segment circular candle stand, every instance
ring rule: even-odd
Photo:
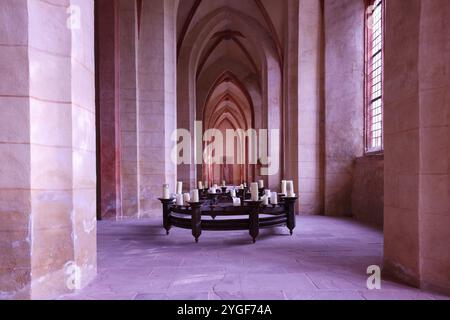
[[[196,242],[198,242],[203,231],[238,231],[247,230],[255,243],[261,229],[286,226],[292,235],[295,228],[295,204],[297,197],[290,198],[284,196],[281,201],[277,204],[262,205],[262,201],[242,200],[240,206],[233,206],[231,195],[228,202],[222,203],[217,202],[219,194],[208,194],[208,200],[194,203],[190,203],[186,206],[178,206],[174,204],[175,199],[159,199],[163,206],[163,225],[168,235],[170,229],[174,227],[191,230]],[[206,219],[208,217],[213,219]]]

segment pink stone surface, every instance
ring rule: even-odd
[[[325,211],[326,215],[351,216],[351,208],[352,178],[353,162],[355,158],[362,155],[364,150],[363,141],[364,97],[364,13],[364,1],[346,0],[340,1],[326,0],[324,13],[325,39]]]
[[[0,90],[2,118],[10,124],[1,127],[0,141],[2,162],[11,164],[1,174],[0,182],[1,256],[0,298],[27,299],[49,299],[72,290],[67,286],[66,265],[72,263],[81,269],[80,286],[87,284],[96,275],[95,197],[96,193],[95,152],[95,121],[93,39],[93,1],[68,1],[60,1],[60,5],[39,1],[19,2],[6,1],[2,6],[2,22],[1,27],[2,63],[8,63],[8,67],[2,65],[2,74],[7,76]],[[76,32],[66,27],[67,15],[65,4],[77,4],[86,14],[84,29]],[[20,23],[22,30],[4,23],[13,15],[20,19],[24,14],[28,18]],[[11,56],[10,48],[21,49]],[[12,130],[11,123],[21,129],[19,134],[17,128]],[[21,85],[14,86],[16,79]],[[28,41],[23,43],[25,34]],[[17,107],[13,112],[10,107]]]
[[[416,289],[382,278],[381,290],[367,290],[367,267],[371,265],[381,265],[383,260],[383,234],[378,230],[347,219],[312,216],[302,216],[297,219],[298,226],[292,238],[284,228],[263,231],[261,238],[255,245],[251,245],[246,232],[204,232],[199,244],[193,243],[189,230],[173,229],[167,237],[159,219],[145,219],[140,221],[104,222],[99,223],[99,274],[97,279],[85,289],[73,295],[65,295],[59,299],[95,300],[158,300],[162,299],[183,300],[244,300],[248,299],[293,300],[315,300],[319,299],[348,300],[373,300],[377,299],[418,300],[450,299],[447,297]]]
[[[93,281],[100,264],[100,276],[93,285],[74,298],[153,299],[157,298],[188,299],[310,299],[331,298],[354,299],[432,299],[441,297],[385,280],[382,291],[369,291],[363,288],[367,264],[384,264],[385,273],[421,288],[450,293],[449,146],[450,66],[449,0],[387,0],[384,109],[385,141],[384,160],[359,159],[363,152],[364,0],[325,0],[322,9],[320,0],[296,1],[203,1],[194,12],[191,1],[147,0],[141,9],[132,0],[96,1],[98,16],[94,18],[94,0],[17,1],[3,0],[0,7],[0,151],[0,298],[53,298],[72,291],[67,286],[67,266],[72,264],[81,269],[81,288]],[[177,229],[171,237],[162,237],[159,225],[161,185],[168,182],[173,192],[177,180],[182,180],[187,192],[203,177],[204,167],[193,164],[176,166],[170,159],[173,144],[172,135],[177,126],[193,131],[194,120],[218,120],[218,130],[238,126],[281,130],[279,154],[280,170],[270,177],[261,177],[272,191],[278,190],[281,178],[293,180],[300,199],[297,211],[301,214],[348,216],[380,225],[383,218],[384,234],[349,220],[314,217],[299,217],[300,230],[294,238],[284,237],[283,231],[265,234],[257,253],[240,240],[240,233],[207,235],[199,246],[187,245],[186,234]],[[67,28],[68,4],[81,8],[81,29]],[[102,223],[97,235],[96,210],[104,218],[120,219],[150,217],[154,219]],[[233,96],[238,102],[213,105],[224,92]],[[235,114],[243,106],[245,119],[219,112],[214,115],[214,106]],[[215,82],[224,74],[235,77],[235,84]],[[258,169],[246,176],[248,180],[260,179]],[[94,49],[95,25],[98,36],[97,62]],[[199,260],[203,262],[201,273],[196,267]],[[229,179],[239,180],[240,172]]]
[[[390,272],[411,283],[443,292],[450,292],[450,263],[448,249],[450,224],[448,222],[448,112],[450,104],[447,95],[449,84],[448,68],[444,67],[449,61],[448,47],[449,43],[448,19],[443,17],[450,12],[450,4],[445,1],[410,1],[405,8],[405,3],[398,1],[389,1],[386,8],[387,18],[387,31],[396,28],[396,32],[386,33],[385,98],[385,127],[386,132],[385,169],[385,262]]]
[[[356,159],[354,169],[352,190],[352,211],[353,217],[359,221],[368,223],[382,228],[384,221],[383,215],[384,207],[384,161],[383,156],[371,156]]]

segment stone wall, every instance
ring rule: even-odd
[[[384,167],[383,156],[367,156],[356,159],[354,169],[352,189],[352,216],[359,221],[379,227],[383,227],[384,181]]]
[[[365,9],[363,0],[325,0],[324,4],[325,34],[325,214],[351,216],[351,202],[353,167],[354,159],[363,154],[364,86],[364,13]]]

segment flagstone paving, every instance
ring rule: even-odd
[[[367,268],[372,265],[382,266],[383,246],[383,235],[381,231],[350,219],[334,218],[318,216],[302,216],[297,218],[297,228],[293,236],[284,228],[262,231],[257,243],[253,244],[247,232],[203,232],[198,245],[194,242],[190,230],[172,229],[168,237],[162,228],[160,219],[151,219],[120,221],[101,221],[98,225],[98,275],[95,281],[78,293],[61,297],[62,299],[129,300],[198,300],[265,300],[269,299],[280,300],[337,299],[348,300],[377,299],[449,299],[447,297],[383,279],[380,290],[368,290],[367,285]]]

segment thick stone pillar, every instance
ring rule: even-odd
[[[9,0],[1,2],[0,45],[0,75],[2,79],[0,86],[0,162],[3,164],[0,169],[0,299],[16,297],[29,298],[31,294],[29,287],[31,280],[31,228],[32,214],[30,180],[31,180],[30,163],[31,146],[30,141],[29,63],[27,42],[28,38],[28,5],[26,1]]]
[[[81,27],[72,29],[71,70],[72,126],[72,203],[72,240],[74,244],[74,266],[79,269],[81,276],[79,286],[84,287],[96,276],[97,268],[97,230],[96,226],[97,196],[96,173],[96,124],[95,88],[94,19],[94,3],[90,0],[71,0],[71,5],[80,8]]]
[[[284,100],[285,110],[283,122],[284,151],[283,164],[283,179],[291,179],[298,180],[299,165],[298,164],[298,132],[296,124],[298,117],[298,97],[299,95],[298,88],[299,48],[299,2],[295,0],[289,0],[286,7],[287,25],[285,36],[286,48],[284,63]],[[298,202],[297,204],[297,212],[299,209]]]
[[[420,60],[419,65],[420,80],[419,84],[420,118],[421,129],[420,138],[421,149],[420,153],[421,171],[420,194],[420,232],[421,264],[421,287],[438,290],[450,295],[450,252],[449,248],[450,240],[450,18],[450,2],[445,0],[423,0],[421,4],[421,18],[420,29],[421,35],[419,49]]]
[[[285,167],[284,178],[289,179],[294,179],[295,187],[300,200],[296,204],[296,211],[302,214],[323,214],[323,137],[322,133],[323,125],[323,64],[323,45],[322,10],[320,1],[316,0],[289,1],[288,10],[287,46],[285,66],[285,103],[286,107],[285,122]]]
[[[415,286],[437,290],[446,293],[450,293],[450,259],[448,246],[450,242],[449,183],[450,162],[449,151],[450,72],[448,68],[450,64],[450,23],[448,19],[450,12],[450,2],[443,0],[438,1],[416,0],[406,2],[398,0],[386,1],[385,126],[385,258],[385,271]]]
[[[98,123],[99,137],[99,159],[98,164],[100,169],[99,186],[99,208],[101,217],[114,219],[122,217],[121,202],[121,178],[120,174],[121,162],[121,152],[120,115],[119,102],[120,94],[119,90],[120,86],[119,81],[119,40],[118,19],[119,5],[117,0],[100,0],[95,3],[96,7],[97,45],[97,65],[96,69],[98,74],[97,86],[98,94],[98,105],[99,119]]]
[[[96,274],[95,213],[96,194],[95,173],[95,127],[93,49],[93,1],[72,1],[81,12],[79,29],[68,28],[67,2],[63,1],[57,6],[42,1],[30,0],[26,1],[6,1],[1,4],[2,20],[0,27],[0,42],[2,46],[2,75],[6,76],[0,88],[1,110],[1,119],[8,122],[1,126],[0,132],[3,163],[0,181],[0,216],[1,222],[0,233],[1,259],[0,290],[2,298],[29,298],[42,299],[53,298],[85,285]]]
[[[137,39],[137,20],[136,1],[124,0],[118,0],[117,5],[118,23],[118,51],[117,49],[118,61],[117,67],[120,76],[119,81],[119,96],[118,100],[120,113],[120,151],[121,159],[120,163],[121,187],[121,204],[123,217],[136,217],[138,214],[139,201],[138,192],[138,151],[137,118],[137,81],[136,77]]]
[[[298,106],[298,169],[299,173],[298,180],[299,205],[301,214],[323,214],[323,203],[324,199],[323,190],[324,181],[323,170],[323,150],[324,146],[323,127],[324,106],[323,91],[323,37],[321,0],[300,0],[299,28],[299,51],[298,84],[299,99]]]
[[[176,13],[174,0],[149,0],[143,2],[138,50],[138,155],[139,195],[139,216],[161,215],[160,203],[157,199],[161,194],[161,188],[164,183],[169,183],[172,191],[175,192],[176,166],[170,160],[170,152],[174,144],[171,140],[171,135],[176,127],[176,37],[175,33]]]
[[[364,151],[363,138],[364,116],[364,14],[365,10],[364,1],[346,0],[339,1],[331,0],[324,0],[325,32],[325,160],[325,214],[351,216],[351,196],[354,159],[362,155]]]
[[[419,77],[418,70],[420,26],[420,0],[414,0],[406,2],[395,0],[386,2],[385,58],[384,133],[385,165],[384,196],[384,226],[385,244],[384,257],[386,270],[399,276],[411,284],[419,286],[420,270],[419,231],[419,183],[420,161],[419,98],[418,93]]]

